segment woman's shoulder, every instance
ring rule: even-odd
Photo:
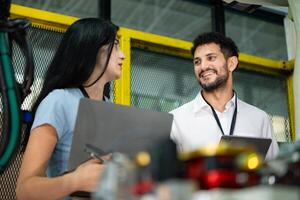
[[[82,96],[79,89],[78,90],[74,89],[55,89],[46,96],[39,105],[35,114],[35,118],[32,127],[33,128],[43,124],[49,124],[56,128],[59,138],[69,130],[73,127],[73,123],[75,122],[75,118],[77,110],[78,104]]]
[[[70,98],[81,98],[82,96],[82,94],[80,90],[76,88],[70,88],[66,89],[56,89],[50,92],[45,98],[46,99],[52,100],[65,101],[69,99]]]
[[[80,90],[76,88],[72,88],[70,89],[56,89],[52,91],[42,100],[41,104],[48,105],[48,106],[53,104],[58,105],[69,105],[69,103],[80,101],[78,100],[83,97],[83,96]]]

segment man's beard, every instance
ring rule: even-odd
[[[204,84],[206,83],[201,83],[200,79],[199,82],[199,83],[201,87],[202,87],[204,91],[210,92],[216,89],[223,87],[223,86],[227,84],[226,83],[228,79],[228,71],[226,70],[224,75],[220,76],[217,77],[215,81],[208,83]]]

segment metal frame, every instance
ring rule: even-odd
[[[290,122],[291,133],[291,137],[292,141],[296,141],[296,135],[295,118],[294,96],[293,83],[293,75],[289,75],[291,76],[288,76],[286,82],[287,82],[287,86],[288,102],[288,110]]]
[[[130,93],[131,95],[130,86],[130,77],[131,51],[131,47],[140,48],[155,52],[186,58],[192,58],[190,51],[193,43],[186,41],[172,38],[121,27],[118,33],[120,40],[120,45],[126,57],[126,58],[123,64],[122,77],[120,80],[115,81],[114,87],[115,91],[115,103],[127,105],[130,105]],[[294,61],[274,60],[242,53],[241,52],[239,60],[241,64],[240,68],[248,70],[253,72],[270,75],[282,77],[286,78],[287,91],[288,97],[288,108],[291,132],[291,137],[294,142],[295,138],[295,127],[293,85],[293,77]],[[64,32],[68,26],[78,19],[78,18],[63,15],[26,7],[15,5],[13,4],[11,8],[11,18],[21,17],[25,17],[31,20],[34,27],[60,32]]]
[[[98,16],[105,19],[110,20],[111,20],[111,0],[98,0]]]
[[[224,36],[225,34],[225,13],[224,9],[223,2],[222,0],[212,0],[211,14],[212,16],[212,30],[223,34]]]
[[[290,19],[292,19],[295,32],[294,40],[295,46],[294,52],[295,54],[295,65],[293,73],[293,86],[294,88],[293,93],[293,97],[295,104],[293,105],[294,111],[294,115],[295,117],[293,122],[295,127],[295,133],[297,137],[295,140],[299,140],[300,134],[300,110],[299,103],[297,103],[300,99],[300,87],[299,83],[300,77],[300,49],[299,50],[300,43],[300,39],[299,41],[300,35],[300,17],[299,13],[300,9],[300,1],[298,1],[288,0],[289,8],[289,15]]]
[[[29,19],[34,27],[50,30],[58,32],[65,32],[69,25],[70,25],[77,20],[78,20],[78,18],[50,12],[44,11],[37,9],[21,6],[12,3],[11,8],[11,18],[25,18]]]
[[[223,7],[224,5],[225,12],[234,12],[239,14],[240,15],[244,15],[248,17],[255,18],[273,23],[280,24],[278,25],[283,25],[283,20],[285,15],[280,13],[276,12],[269,11],[265,9],[260,9],[260,8],[250,11],[250,13],[248,9],[244,10],[240,10],[232,7],[230,4],[223,2]],[[207,6],[212,6],[212,0],[185,0],[196,4],[199,4]]]

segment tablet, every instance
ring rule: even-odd
[[[261,138],[255,137],[237,136],[223,135],[221,138],[220,143],[225,142],[230,145],[236,146],[234,145],[245,146],[250,146],[252,147],[265,158],[272,141],[272,139],[270,138]]]

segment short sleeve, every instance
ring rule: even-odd
[[[64,97],[62,93],[57,92],[55,93],[51,93],[43,99],[43,100],[38,107],[37,111],[36,112],[33,124],[31,128],[32,129],[33,129],[44,124],[48,124],[54,127],[55,128],[59,139],[62,137],[65,131],[65,127],[66,121],[65,113],[63,105]]]
[[[279,150],[279,148],[274,134],[273,127],[271,123],[271,121],[268,115],[265,112],[263,127],[263,137],[270,138],[272,139],[272,142],[269,148],[268,152],[266,156],[266,160],[271,160],[276,158],[278,154]]]
[[[183,150],[182,145],[181,143],[182,139],[180,139],[179,129],[177,124],[176,121],[176,117],[174,113],[174,112],[171,111],[170,114],[174,115],[173,116],[172,129],[171,127],[170,139],[174,141],[175,142],[177,146],[177,150],[180,151],[182,151]]]

